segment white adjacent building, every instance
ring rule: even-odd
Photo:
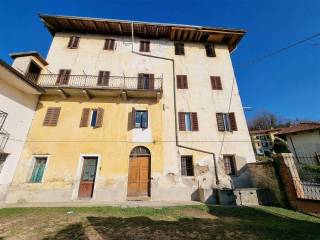
[[[23,148],[35,111],[38,101],[39,96],[43,90],[24,76],[24,72],[20,72],[1,60],[0,61],[0,203],[4,200],[9,186],[11,182]]]

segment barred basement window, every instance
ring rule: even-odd
[[[192,157],[193,156],[181,156],[181,174],[184,176],[194,176],[193,162]]]
[[[236,174],[235,157],[234,155],[224,155],[223,158],[225,173],[228,175],[234,175]]]

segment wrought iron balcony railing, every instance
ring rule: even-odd
[[[0,110],[0,130],[1,130],[6,119],[8,114],[5,112]]]
[[[2,129],[0,131],[0,152],[3,152],[7,142],[8,141],[10,136],[8,132],[6,130]]]
[[[91,75],[68,75],[62,76],[58,74],[41,74],[39,75],[28,75],[29,79],[35,82],[40,86],[45,87],[52,87],[75,88],[85,88],[104,89],[135,90],[158,91],[162,91],[162,78],[140,78],[136,77],[114,76],[110,76],[100,80],[99,76]]]

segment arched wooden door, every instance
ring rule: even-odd
[[[129,166],[128,179],[128,186],[127,195],[129,199],[138,199],[148,197],[150,196],[150,179],[151,169],[150,171],[151,163],[151,156],[150,152],[146,147],[138,146],[133,149],[130,154]]]

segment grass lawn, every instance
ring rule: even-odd
[[[0,239],[113,239],[159,239],[163,240],[168,239],[243,239],[247,240],[256,239],[286,239],[295,240],[320,239],[320,219],[311,216],[285,209],[273,207],[259,207],[255,208],[239,207],[228,207],[199,205],[197,206],[187,206],[160,208],[127,208],[105,207],[53,208],[16,208],[0,209]]]

